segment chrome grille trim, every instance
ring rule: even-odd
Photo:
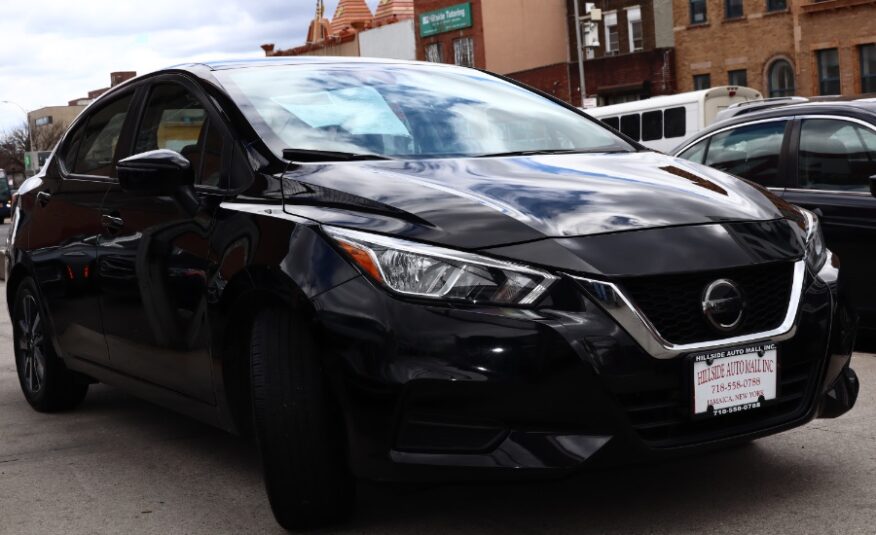
[[[616,284],[574,275],[567,275],[578,282],[592,299],[596,302],[647,352],[652,356],[659,359],[671,359],[687,353],[706,351],[723,347],[766,341],[777,342],[792,338],[796,333],[796,320],[801,298],[806,270],[805,259],[795,263],[792,283],[791,296],[784,320],[778,327],[773,330],[689,344],[673,344],[665,340],[637,306],[632,302]]]

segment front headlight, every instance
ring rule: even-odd
[[[813,213],[805,209],[801,209],[805,219],[806,243],[806,260],[807,264],[813,273],[818,273],[824,265],[827,258],[828,251],[826,247],[824,237],[818,217]]]
[[[354,262],[375,280],[395,293],[429,299],[463,302],[474,304],[528,305],[537,301],[557,278],[541,270],[474,254],[357,231],[323,226],[324,231],[346,251]]]

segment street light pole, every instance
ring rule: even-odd
[[[576,52],[578,61],[579,77],[581,100],[581,106],[584,108],[586,96],[586,91],[584,67],[584,59],[582,53],[584,46],[581,29],[580,4],[580,0],[573,0],[576,32],[577,47]]]

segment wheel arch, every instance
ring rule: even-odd
[[[213,348],[220,348],[219,354],[214,354],[214,376],[218,379],[216,388],[223,418],[227,423],[226,427],[243,435],[249,435],[251,431],[251,411],[249,377],[249,343],[253,321],[258,311],[267,306],[284,306],[305,317],[316,318],[316,311],[312,302],[301,288],[290,276],[278,269],[268,266],[251,266],[232,277],[224,289],[218,308],[222,318],[213,324],[218,326],[213,338]]]

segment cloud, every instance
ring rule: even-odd
[[[67,0],[30,0],[26,2],[3,2],[3,38],[0,44],[0,99],[14,102],[29,110],[51,105],[63,105],[75,98],[85,97],[89,90],[109,86],[109,72],[134,70],[141,74],[179,63],[225,58],[262,57],[261,44],[273,43],[284,49],[303,43],[315,6],[315,0],[152,0],[148,2],[124,0],[89,0],[85,2],[71,2]],[[14,105],[0,103],[0,132],[24,123],[24,114]],[[326,0],[327,15],[333,13],[338,0]],[[378,0],[368,0],[373,10]]]

